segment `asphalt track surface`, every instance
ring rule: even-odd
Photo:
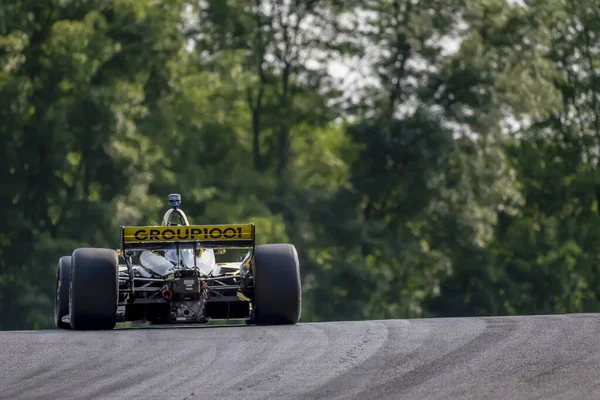
[[[367,321],[355,322],[304,323],[295,326],[261,327],[256,326],[130,329],[100,332],[42,331],[0,332],[0,399],[69,399],[73,398],[140,399],[347,399],[558,398],[600,398],[600,314],[550,316]]]

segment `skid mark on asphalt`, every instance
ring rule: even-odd
[[[0,333],[0,398],[48,399],[77,398],[87,399],[158,398],[165,394],[174,399],[298,399],[313,398],[344,399],[547,398],[600,398],[600,314],[553,316],[369,321],[303,324],[281,327],[233,327],[225,329],[141,329],[106,332],[70,332]]]
[[[387,397],[392,392],[399,394],[405,393],[416,387],[420,386],[431,380],[448,372],[455,370],[457,366],[468,365],[470,361],[490,348],[498,345],[502,340],[506,340],[515,330],[515,323],[509,320],[497,319],[499,320],[485,320],[486,325],[484,331],[472,339],[458,347],[450,351],[442,351],[443,356],[422,364],[382,386],[373,388],[375,393],[371,393],[371,398]]]
[[[423,387],[428,387],[429,382],[456,371],[458,366],[462,366],[468,374],[472,360],[487,357],[488,348],[500,347],[514,336],[515,324],[509,319],[461,319],[412,320],[409,325],[394,326],[394,321],[387,321],[386,326],[390,332],[388,340],[377,353],[368,360],[342,376],[329,382],[308,397],[323,397],[339,399],[354,398],[429,398],[428,392],[424,392],[419,395],[410,395],[414,390]]]
[[[272,374],[261,378],[256,375],[249,377],[242,387],[238,387],[245,398],[260,399],[266,398],[277,399],[304,398],[305,394],[317,388],[333,378],[342,375],[374,354],[386,339],[387,331],[379,322],[302,324],[319,333],[320,337],[326,338],[326,351],[322,351],[317,354],[309,352],[301,352],[291,359],[285,359],[278,361],[268,373]]]

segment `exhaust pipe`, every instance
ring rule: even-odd
[[[171,290],[167,289],[166,289],[162,291],[162,295],[164,299],[169,300],[171,299],[173,294]]]

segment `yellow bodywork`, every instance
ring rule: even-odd
[[[253,239],[253,224],[235,224],[233,225],[201,225],[179,226],[158,226],[136,227],[123,227],[123,241],[126,245],[128,243],[165,242],[198,241],[225,241],[248,240]]]

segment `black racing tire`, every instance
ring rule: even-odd
[[[59,260],[56,277],[56,291],[55,295],[54,318],[56,327],[62,329],[72,329],[69,323],[62,322],[63,317],[69,314],[69,298],[71,267],[71,256],[62,256]]]
[[[71,327],[76,330],[96,330],[113,329],[116,324],[116,315],[118,299],[118,260],[116,252],[111,249],[79,248],[72,253],[70,299],[69,306]]]
[[[301,310],[301,285],[298,256],[295,247],[289,244],[269,244],[256,246],[253,262],[254,290],[254,317],[251,322],[261,325],[273,325],[296,324],[300,318]]]

